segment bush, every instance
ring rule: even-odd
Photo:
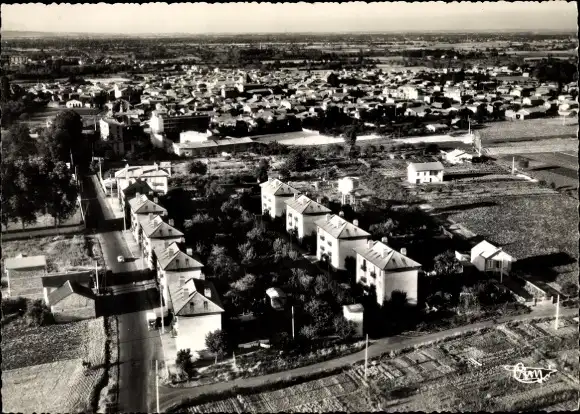
[[[54,318],[50,310],[44,303],[41,299],[38,299],[33,302],[29,303],[29,305],[25,315],[27,322],[29,326],[41,326],[48,325],[54,323]]]
[[[335,333],[343,340],[349,339],[353,337],[356,331],[356,327],[354,323],[345,319],[344,315],[337,315],[333,320],[333,325]]]
[[[187,169],[190,174],[194,174],[205,175],[207,172],[207,166],[205,163],[196,160],[189,163],[188,164]]]
[[[561,290],[565,295],[570,297],[574,297],[578,295],[578,286],[576,283],[572,282],[568,282],[564,283]]]
[[[18,297],[12,298],[3,298],[1,302],[1,306],[2,316],[4,316],[18,312],[24,313],[27,308],[27,299],[23,297]]]
[[[196,374],[193,364],[192,356],[191,351],[188,347],[188,349],[180,350],[178,351],[176,360],[175,361],[177,367],[190,378]]]
[[[529,167],[529,160],[525,159],[520,159],[518,162],[518,168],[525,169]]]
[[[225,355],[230,349],[231,345],[229,341],[228,335],[224,331],[220,330],[216,330],[216,331],[208,333],[205,340],[205,343],[209,351],[219,355]]]

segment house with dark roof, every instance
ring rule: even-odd
[[[115,172],[114,175],[117,186],[121,191],[128,187],[132,183],[138,179],[145,181],[153,188],[153,190],[161,193],[166,194],[168,190],[168,180],[171,176],[171,165],[162,165],[155,163],[151,166],[129,166],[129,163],[122,169]],[[119,193],[119,198],[121,197]]]
[[[365,245],[361,245],[354,248],[356,255],[356,282],[366,286],[375,286],[378,305],[382,305],[385,301],[390,299],[394,291],[399,291],[405,293],[410,304],[417,304],[418,275],[421,265],[406,256],[406,252],[398,252],[382,242],[369,240]]]
[[[434,162],[420,163],[410,163],[407,168],[408,182],[415,184],[437,182],[442,182],[443,178],[444,166],[438,161]]]
[[[136,240],[139,241],[142,237],[142,229],[140,224],[141,222],[139,217],[143,218],[151,214],[162,217],[167,216],[167,210],[158,204],[158,198],[153,196],[153,200],[150,200],[148,196],[144,194],[136,194],[136,197],[129,200],[128,206],[130,218],[130,222],[131,230]]]
[[[205,340],[208,333],[222,329],[222,316],[224,309],[215,287],[211,281],[192,278],[178,285],[169,285],[170,307],[174,316],[173,331],[175,338],[177,350],[190,348],[192,352],[206,349]]]
[[[43,294],[41,278],[47,271],[47,264],[45,256],[27,256],[20,254],[13,258],[7,258],[4,262],[4,268],[7,278],[7,296],[21,296],[33,299],[37,299],[42,298]]]
[[[315,222],[317,229],[317,257],[319,261],[328,260],[328,263],[336,269],[345,270],[345,259],[348,257],[355,257],[355,253],[353,249],[358,246],[365,245],[371,234],[358,227],[358,221],[355,220],[351,223],[336,215],[327,214],[324,218],[320,219]]]
[[[262,215],[267,213],[273,218],[285,215],[286,207],[285,201],[293,197],[298,191],[290,186],[277,179],[270,178],[265,182],[260,184],[261,189],[262,209]]]
[[[306,196],[295,193],[293,197],[285,200],[286,208],[286,228],[289,233],[292,229],[296,229],[298,239],[301,239],[305,236],[316,235],[316,226],[315,222],[327,214],[332,212],[331,210],[324,206],[312,200]]]
[[[91,289],[76,282],[68,280],[61,286],[48,295],[48,300],[51,311],[54,317],[57,322],[71,322],[96,317],[96,296]]]

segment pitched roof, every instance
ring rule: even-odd
[[[444,166],[438,161],[434,162],[420,163],[410,163],[408,167],[408,168],[412,168],[416,171],[425,171],[440,170],[444,170]]]
[[[6,270],[17,270],[34,268],[47,266],[46,259],[45,255],[33,256],[26,257],[21,254],[13,258],[9,258],[5,259],[4,266]]]
[[[275,196],[279,196],[292,195],[298,192],[297,190],[277,179],[270,179],[265,182],[260,184],[260,186],[264,192]]]
[[[146,177],[163,176],[170,177],[170,172],[165,169],[157,165],[147,166],[132,166],[127,165],[124,168],[115,172],[115,178],[123,178],[127,177],[131,178]]]
[[[64,299],[74,293],[94,300],[96,299],[96,297],[92,290],[77,283],[76,282],[66,281],[63,285],[54,291],[49,294],[48,299],[49,304],[52,306],[56,304]]]
[[[183,285],[170,292],[175,315],[180,316],[193,316],[214,313],[220,313],[225,311],[213,283],[210,281],[191,278]],[[204,302],[207,302],[207,310],[205,307]],[[206,296],[206,288],[209,294]]]
[[[81,284],[89,283],[91,279],[93,274],[93,270],[86,270],[88,271],[55,273],[51,273],[41,276],[42,282],[43,287],[52,287],[57,288],[61,286],[68,281],[69,281]]]
[[[359,237],[370,237],[369,233],[348,222],[338,215],[326,215],[329,216],[316,221],[315,224],[320,228],[336,239],[345,239]]]
[[[148,199],[148,197],[144,194],[129,200],[129,204],[132,211],[137,214],[147,214],[151,213],[158,214],[167,214],[167,210],[161,206]]]
[[[390,247],[379,241],[373,241],[364,246],[356,247],[353,250],[374,265],[383,270],[399,270],[419,267],[422,265],[396,251]]]
[[[152,230],[148,235],[148,237],[154,238],[175,237],[179,237],[184,235],[184,234],[172,226],[162,221],[159,225]]]
[[[177,270],[198,269],[204,267],[204,265],[181,251],[175,242],[163,249],[155,249],[156,256],[162,270]]]
[[[301,214],[324,214],[329,213],[332,211],[324,206],[312,200],[304,195],[302,195],[296,198],[291,198],[285,201],[286,205]]]
[[[129,194],[130,193],[135,193],[140,192],[146,194],[152,191],[154,191],[151,187],[147,181],[138,179],[136,181],[129,184],[126,188],[122,190],[125,195]]]

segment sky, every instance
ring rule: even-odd
[[[208,33],[273,33],[296,32],[337,32],[442,31],[515,30],[535,31],[546,30],[577,30],[577,10],[575,2],[556,1],[544,2],[515,2],[491,1],[468,3],[423,2],[411,3],[404,2],[348,3],[291,3],[281,4],[235,3],[223,4],[189,3],[180,4],[152,3],[143,5],[133,4],[59,4],[45,5],[40,3],[1,5],[2,30],[126,34],[185,33],[199,34]]]

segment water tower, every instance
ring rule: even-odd
[[[359,178],[353,177],[345,177],[338,180],[338,191],[342,194],[342,198],[341,202],[343,205],[346,204],[353,205],[355,202],[355,192],[359,187]]]

